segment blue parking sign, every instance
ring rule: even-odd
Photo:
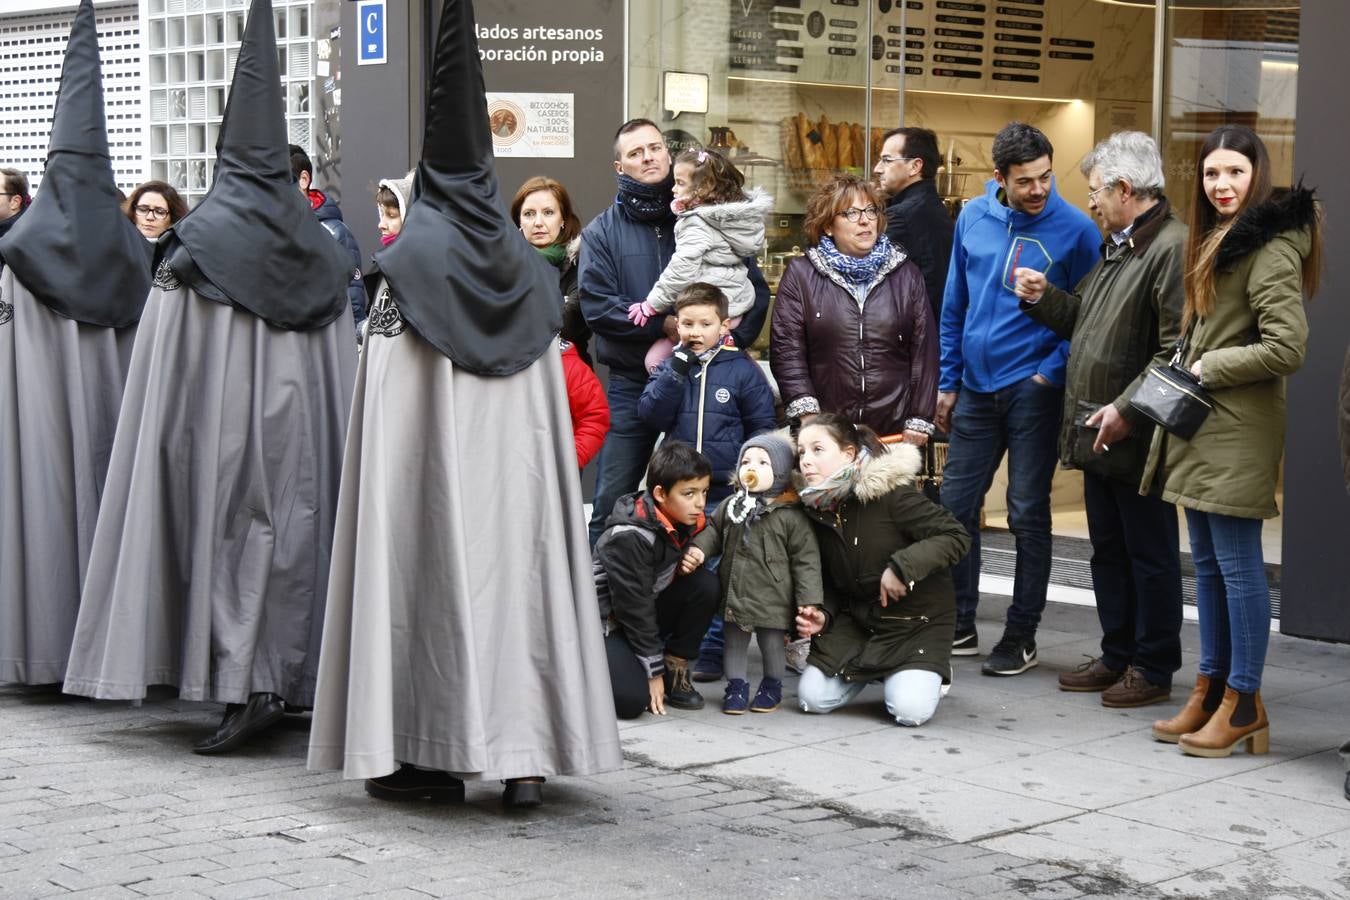
[[[359,65],[385,64],[387,60],[386,17],[386,0],[361,0],[358,4],[358,24],[357,35],[358,49],[357,60]]]

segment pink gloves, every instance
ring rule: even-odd
[[[650,301],[642,301],[644,302],[631,304],[628,309],[627,314],[631,322],[638,326],[644,326],[652,318],[659,313],[650,303]]]

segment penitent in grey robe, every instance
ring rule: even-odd
[[[161,265],[145,307],[134,348],[65,684],[67,692],[108,699],[141,699],[150,684],[175,685],[184,699],[244,703],[252,692],[269,692],[300,706],[312,705],[342,451],[355,367],[350,309],[330,323],[310,331],[282,330],[243,309],[204,298]]]
[[[116,329],[78,322],[53,312],[20,283],[11,267],[0,275],[0,455],[0,682],[45,684],[63,681],[112,441],[136,327]]]
[[[380,777],[405,762],[472,780],[590,773],[622,766],[590,559],[569,414],[559,355],[552,351],[510,376],[477,376],[457,366],[407,325],[385,289],[373,309],[359,369],[344,466],[309,766],[342,769],[346,778]]]

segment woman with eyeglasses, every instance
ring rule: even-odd
[[[883,205],[874,185],[855,176],[839,175],[822,185],[808,201],[804,227],[810,247],[806,255],[790,261],[780,281],[771,326],[771,367],[789,417],[804,424],[821,412],[836,412],[883,435],[904,433],[906,441],[922,446],[932,432],[938,381],[938,335],[920,268],[886,238]]]
[[[181,220],[188,212],[187,205],[173,187],[162,181],[148,181],[136,187],[126,202],[127,216],[148,240],[155,241],[171,225]]]

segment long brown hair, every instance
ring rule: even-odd
[[[1197,159],[1195,185],[1190,204],[1190,226],[1186,245],[1185,302],[1182,328],[1187,328],[1194,319],[1212,314],[1216,303],[1215,268],[1219,248],[1232,225],[1247,210],[1268,200],[1272,192],[1269,155],[1264,144],[1252,129],[1243,125],[1227,124],[1214,129],[1201,145]],[[1205,161],[1214,151],[1226,149],[1239,153],[1248,160],[1252,168],[1248,190],[1234,214],[1222,219],[1206,193],[1204,174]]]
[[[512,221],[519,227],[521,210],[526,199],[532,194],[538,191],[547,191],[553,194],[558,203],[562,224],[556,243],[565,244],[581,232],[581,224],[568,193],[561,183],[547,176],[535,176],[525,181],[516,192],[510,207]]]

